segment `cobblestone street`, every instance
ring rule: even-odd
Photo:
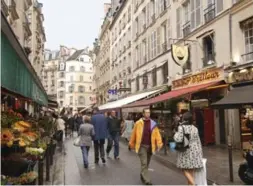
[[[80,185],[86,185],[90,184],[95,185],[138,185],[142,184],[139,177],[140,173],[140,163],[137,155],[133,152],[129,152],[126,146],[123,144],[120,145],[120,160],[108,159],[106,164],[104,166],[101,162],[99,165],[94,165],[93,149],[92,147],[89,155],[90,167],[88,170],[85,170],[83,166],[82,157],[80,149],[74,146],[71,138],[66,141],[66,149],[67,153],[65,161],[65,185],[71,185],[75,184]],[[153,159],[150,166],[150,172],[152,179],[153,184],[158,185],[181,185],[186,184],[186,181],[182,174],[169,169],[164,166],[160,163]]]

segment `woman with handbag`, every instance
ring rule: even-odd
[[[79,131],[78,132],[79,144],[82,152],[83,158],[84,168],[88,169],[88,154],[90,147],[91,145],[92,147],[92,140],[94,137],[95,133],[94,128],[92,124],[90,124],[90,117],[88,116],[84,116],[84,123],[80,125]]]
[[[176,150],[178,151],[177,160],[177,167],[183,170],[184,174],[187,179],[188,183],[188,185],[195,185],[194,174],[195,171],[202,168],[203,167],[203,163],[202,159],[203,155],[202,148],[199,136],[198,130],[193,124],[193,117],[191,113],[187,112],[183,114],[183,122],[178,126],[175,134],[174,135],[174,139],[176,143]]]

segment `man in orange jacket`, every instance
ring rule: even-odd
[[[135,149],[136,153],[138,153],[141,163],[141,174],[140,176],[143,183],[147,185],[152,185],[148,172],[148,170],[152,154],[153,154],[158,150],[160,150],[163,145],[161,136],[158,128],[156,122],[151,119],[150,118],[150,109],[144,109],[143,112],[143,118],[140,119],[135,123],[134,128],[132,132],[129,144],[130,148]]]

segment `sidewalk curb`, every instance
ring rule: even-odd
[[[170,161],[165,159],[159,155],[155,154],[153,156],[155,160],[162,164],[168,168],[169,168],[177,172],[181,173],[181,172],[176,166],[175,162]],[[212,180],[207,178],[208,185],[221,185]],[[127,144],[127,143],[124,138],[120,138],[120,141],[124,143],[126,146]]]

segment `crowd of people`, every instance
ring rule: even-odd
[[[64,149],[63,140],[63,132],[67,137],[68,133],[66,129],[70,129],[69,136],[72,137],[75,130],[78,134],[78,146],[80,147],[83,158],[83,165],[86,170],[89,166],[89,151],[93,143],[94,145],[94,163],[97,164],[101,161],[104,165],[106,162],[106,156],[110,159],[110,152],[114,146],[114,152],[113,156],[116,160],[120,160],[120,154],[119,141],[121,136],[127,140],[129,144],[128,149],[136,152],[139,156],[141,167],[140,178],[143,183],[147,185],[152,185],[148,169],[153,154],[161,149],[164,145],[156,122],[150,118],[150,109],[144,109],[142,115],[139,115],[139,119],[134,119],[130,116],[124,120],[118,118],[115,110],[111,110],[110,112],[103,113],[98,110],[99,109],[95,107],[91,116],[87,115],[83,116],[79,113],[73,116],[70,116],[66,118],[60,116],[54,115],[54,123],[56,130],[55,137],[58,141],[60,146]],[[195,185],[194,174],[195,171],[201,169],[203,166],[202,157],[203,159],[202,147],[197,127],[193,126],[193,118],[191,112],[186,112],[183,114],[174,116],[174,141],[178,144],[176,148],[178,152],[177,163],[177,167],[181,169],[187,179],[189,185]],[[106,141],[108,146],[105,148]]]

